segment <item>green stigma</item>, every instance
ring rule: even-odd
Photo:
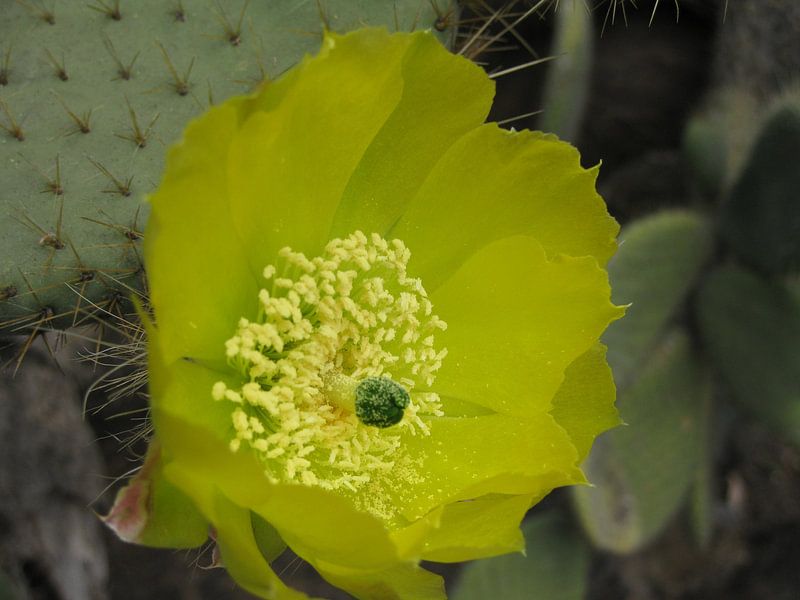
[[[397,383],[386,377],[368,377],[360,382],[355,389],[355,413],[359,420],[366,425],[382,428],[390,427],[400,422],[403,418],[404,410],[409,404],[410,399],[407,391]]]

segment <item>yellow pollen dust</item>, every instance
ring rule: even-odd
[[[291,482],[354,491],[373,480],[376,474],[391,471],[403,460],[402,472],[409,476],[408,461],[402,458],[402,435],[429,435],[426,418],[442,415],[440,400],[436,393],[414,391],[417,386],[430,388],[447,350],[435,347],[435,333],[447,327],[435,314],[421,281],[406,274],[410,252],[400,240],[387,241],[376,233],[368,237],[358,230],[347,238],[330,240],[321,256],[310,258],[287,247],[279,251],[280,264],[267,266],[263,272],[267,285],[259,292],[259,311],[255,320],[240,319],[234,336],[225,343],[228,361],[241,375],[242,384],[234,387],[221,381],[212,386],[213,399],[232,404],[233,437],[229,447],[236,453],[245,443],[262,461],[267,477],[274,482]],[[366,377],[388,377],[401,385],[411,397],[401,422],[384,430],[361,423],[354,413],[350,393]]]

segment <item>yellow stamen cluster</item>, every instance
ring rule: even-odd
[[[211,390],[215,400],[233,403],[231,450],[238,451],[244,442],[258,454],[270,479],[354,491],[370,481],[375,472],[392,470],[402,450],[400,441],[405,433],[428,435],[425,417],[441,416],[439,398],[435,393],[414,391],[416,385],[430,387],[447,351],[435,349],[434,334],[447,325],[437,317],[420,281],[407,276],[406,267],[411,253],[400,240],[387,241],[375,233],[368,237],[358,231],[346,238],[329,241],[322,255],[311,259],[286,247],[280,251],[281,264],[265,267],[263,275],[269,284],[259,294],[259,312],[255,320],[240,319],[236,333],[226,344],[227,359],[242,376],[243,385],[234,387],[218,381]],[[351,403],[341,401],[358,383],[368,377],[387,377],[400,384],[409,393],[410,401],[399,424],[384,430],[362,424],[353,412]]]

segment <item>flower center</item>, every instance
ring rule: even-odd
[[[404,412],[410,401],[408,393],[397,383],[386,377],[370,377],[360,382],[355,391],[355,412],[360,421],[366,425],[384,428],[397,424],[402,420]]]
[[[393,470],[402,459],[402,435],[428,433],[427,419],[442,415],[437,394],[414,389],[431,386],[447,350],[435,348],[435,333],[447,325],[435,315],[422,283],[405,273],[410,253],[400,240],[387,241],[375,233],[369,237],[358,231],[343,239],[335,239],[327,244],[322,255],[311,259],[286,247],[279,252],[280,262],[263,269],[267,285],[259,293],[259,312],[255,319],[240,319],[234,336],[225,343],[229,363],[240,376],[241,386],[217,382],[211,391],[214,399],[232,404],[232,451],[239,451],[243,443],[250,447],[260,459],[270,480],[356,490],[381,473]]]

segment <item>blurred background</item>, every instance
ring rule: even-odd
[[[465,0],[458,6],[428,0],[415,4],[401,28],[433,27],[452,48],[484,66],[498,84],[492,118],[507,127],[549,130],[578,146],[586,168],[602,162],[598,187],[622,229],[620,250],[609,266],[615,303],[632,304],[625,319],[614,323],[604,338],[618,388],[618,406],[626,425],[600,436],[585,467],[593,487],[556,491],[530,512],[524,524],[528,553],[459,565],[428,565],[445,576],[452,599],[800,599],[800,137],[800,4],[795,0]],[[101,526],[92,511],[106,512],[123,475],[134,471],[141,457],[146,409],[144,390],[131,390],[129,375],[142,348],[114,344],[137,340],[123,320],[130,281],[95,304],[103,309],[67,336],[55,333],[44,308],[0,323],[0,450],[0,599],[247,599],[221,569],[204,569],[212,561],[210,548],[187,552],[160,551],[123,544]],[[25,48],[10,45],[11,29],[25,18],[47,23],[47,13],[66,10],[56,2],[0,0],[0,122],[10,140],[24,123],[14,113],[13,68],[25,60]],[[319,596],[344,599],[295,556],[282,556],[276,568],[290,583]],[[245,4],[236,1],[216,3],[216,19],[231,45],[248,36]],[[336,29],[346,21],[320,3],[311,13]],[[121,3],[94,2],[98,18],[113,21]],[[146,139],[159,125],[142,117],[130,136]],[[57,165],[42,175],[55,198],[60,181]],[[50,70],[71,67],[61,53],[48,51]],[[187,60],[170,69],[178,95]],[[12,301],[18,290],[0,286],[0,303]],[[134,247],[140,228],[134,223],[123,231]],[[154,61],[180,62],[162,46]],[[259,63],[261,78],[285,67]],[[298,24],[309,50],[319,40]],[[170,8],[176,22],[192,2]],[[358,2],[349,26],[363,22]],[[123,77],[128,60],[116,60]]]

